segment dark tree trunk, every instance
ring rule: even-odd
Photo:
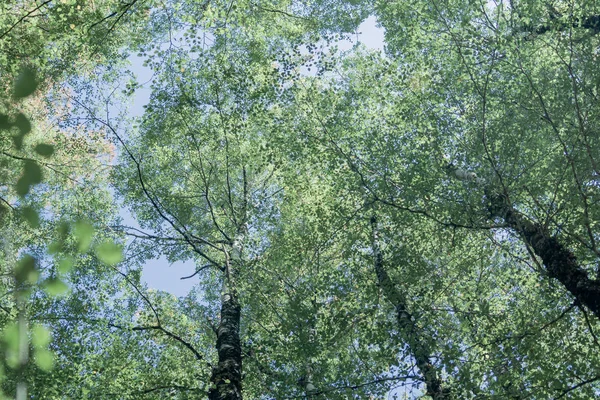
[[[412,315],[407,310],[405,297],[395,286],[384,267],[383,262],[383,257],[378,245],[377,219],[374,215],[371,219],[373,238],[372,246],[374,255],[375,270],[379,286],[380,286],[386,299],[394,305],[400,332],[405,342],[409,347],[411,353],[422,376],[427,390],[427,394],[435,400],[451,400],[450,392],[442,387],[442,382],[435,367],[432,365],[430,351],[426,342],[421,337]]]
[[[222,295],[221,316],[221,320],[217,332],[217,337],[218,365],[213,370],[211,378],[211,388],[208,395],[209,400],[242,400],[242,356],[239,332],[240,328],[240,305],[235,294],[230,293]]]
[[[235,284],[239,269],[243,267],[242,255],[244,244],[244,240],[248,232],[247,219],[247,213],[249,194],[246,170],[244,166],[242,171],[243,185],[243,194],[237,233],[230,251],[225,252],[224,278],[221,299],[221,317],[217,332],[217,339],[218,363],[212,372],[210,389],[208,395],[208,400],[242,400],[242,351],[240,339],[240,329],[241,309]],[[232,194],[229,187],[230,202]],[[225,239],[229,240],[226,234]]]
[[[600,319],[600,281],[589,278],[588,273],[580,267],[574,254],[559,242],[556,237],[551,236],[540,224],[533,223],[507,203],[504,196],[497,195],[491,197],[490,213],[494,216],[503,218],[507,225],[518,233],[521,237],[533,250],[535,254],[541,258],[549,276],[556,279],[582,304],[588,307]]]

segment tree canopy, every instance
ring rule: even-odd
[[[600,6],[594,2],[522,0],[346,1],[42,0],[0,4],[0,220],[1,224],[0,389],[6,399],[361,399],[594,399],[600,394],[600,133],[599,85]],[[193,263],[195,288],[182,298],[149,287],[141,277],[145,263],[156,258]],[[140,60],[151,70],[150,97],[140,117],[128,116],[127,107],[145,83],[138,81],[131,60]],[[384,32],[384,51],[370,49],[354,39],[368,17]]]

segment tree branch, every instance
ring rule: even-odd
[[[0,39],[2,39],[7,35],[20,23],[27,18],[32,14],[53,1],[54,0],[47,0],[40,4],[40,5],[33,9],[23,16],[13,24],[10,28],[0,35]]]

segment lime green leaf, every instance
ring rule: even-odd
[[[20,334],[26,334],[26,332],[20,332],[19,328],[17,324],[13,322],[4,328],[2,335],[2,339],[6,345],[6,361],[9,367],[13,368],[17,368],[19,363],[19,354]]]
[[[63,281],[57,278],[50,278],[44,282],[43,286],[45,290],[49,295],[54,296],[58,296],[66,294],[69,288]]]
[[[44,371],[48,371],[52,369],[54,364],[54,358],[53,353],[45,349],[39,349],[35,351],[35,363],[40,369]]]
[[[43,348],[47,347],[50,342],[51,338],[50,332],[47,328],[40,324],[36,324],[32,329],[32,345],[36,348]]]
[[[19,362],[18,351],[14,350],[7,350],[6,353],[6,363],[10,368],[14,369],[18,368],[19,364]]]
[[[36,78],[35,73],[32,69],[28,68],[24,68],[16,79],[14,89],[14,96],[17,98],[21,98],[26,97],[32,94],[37,88],[38,84]]]
[[[86,221],[80,220],[75,223],[74,233],[77,239],[78,243],[78,251],[81,253],[88,251],[92,241],[94,233],[94,228],[90,223]]]
[[[8,348],[18,352],[19,340],[19,330],[17,324],[13,322],[6,326],[3,331],[2,339],[6,344]]]
[[[105,241],[96,248],[96,254],[101,261],[106,264],[113,266],[117,264],[123,260],[122,250],[121,246],[110,241]]]
[[[54,152],[54,146],[47,144],[43,143],[36,145],[35,150],[36,152],[41,155],[47,157],[51,156]]]
[[[74,264],[74,261],[72,257],[68,256],[66,256],[66,257],[60,260],[57,267],[58,271],[62,274],[68,273],[72,268]]]

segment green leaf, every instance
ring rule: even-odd
[[[39,349],[35,351],[35,355],[34,359],[35,363],[41,370],[45,371],[49,371],[53,368],[54,364],[54,355],[49,351],[45,349]]]
[[[57,278],[51,278],[46,280],[43,285],[44,289],[49,295],[54,296],[60,296],[66,294],[69,288],[63,281]]]
[[[34,184],[39,183],[42,181],[42,173],[41,169],[37,163],[32,161],[29,161],[25,163],[24,174],[30,182]]]
[[[31,228],[37,228],[39,225],[39,217],[37,211],[31,207],[28,206],[22,209],[23,216],[26,220]]]
[[[63,246],[61,241],[54,241],[48,245],[48,249],[46,250],[49,252],[47,253],[52,255],[57,254],[61,251]]]
[[[9,349],[16,351],[18,351],[19,341],[19,332],[18,325],[13,322],[4,327],[2,335],[2,339],[6,344]]]
[[[105,241],[96,248],[96,254],[100,260],[104,263],[108,265],[113,266],[117,264],[123,260],[122,250],[121,246],[111,241]]]
[[[15,184],[15,189],[18,195],[23,196],[24,196],[29,193],[30,187],[31,186],[29,181],[24,175],[17,180],[16,186]]]
[[[55,237],[57,238],[48,246],[48,254],[56,254],[60,252],[65,250],[65,246],[67,237],[71,227],[69,223],[64,221],[59,224]]]
[[[35,73],[32,69],[28,68],[24,68],[16,79],[14,89],[14,95],[17,99],[29,96],[36,90],[38,85]]]
[[[9,130],[12,125],[10,124],[8,115],[1,113],[0,114],[0,131],[3,130]]]
[[[47,347],[50,342],[51,338],[50,332],[47,328],[40,324],[36,324],[32,329],[32,345],[36,348],[43,348]]]
[[[6,363],[10,368],[14,369],[18,368],[19,364],[18,350],[7,350],[6,353]]]
[[[40,183],[42,179],[42,173],[41,169],[37,163],[33,161],[27,161],[25,164],[24,171],[23,175],[19,178],[16,184],[16,191],[20,196],[24,196],[29,193],[31,186],[37,183]]]
[[[59,273],[63,274],[67,273],[73,268],[74,262],[73,258],[69,256],[66,256],[66,257],[60,260],[57,267]]]
[[[94,228],[89,222],[82,220],[75,222],[74,233],[77,239],[78,245],[78,251],[81,253],[87,252],[91,244],[93,238],[94,232]]]
[[[22,148],[23,140],[23,136],[21,135],[13,135],[12,138],[15,148],[19,150]]]
[[[69,223],[65,221],[62,221],[59,225],[57,231],[58,236],[62,238],[63,241],[67,236],[69,232],[71,227]]]
[[[47,144],[43,143],[39,143],[35,148],[35,151],[40,155],[47,157],[51,156],[54,152],[54,146]]]
[[[23,282],[33,283],[37,282],[39,274],[36,268],[36,260],[30,255],[26,254],[18,261],[14,271],[16,279],[18,283],[25,283]]]
[[[16,117],[14,125],[18,127],[21,133],[21,137],[27,134],[31,131],[31,124],[29,120],[24,114],[20,113],[16,116]]]

